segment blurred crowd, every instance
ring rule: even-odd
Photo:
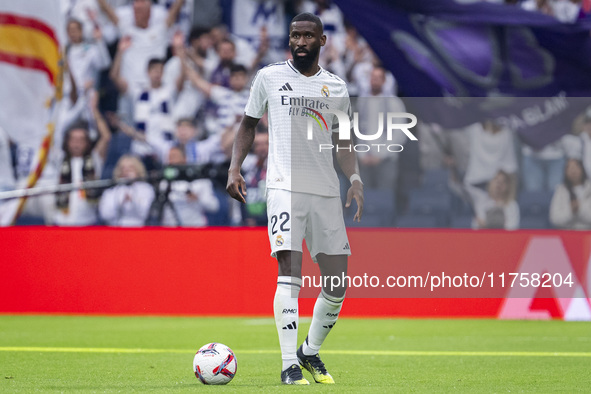
[[[383,68],[370,47],[330,0],[63,0],[66,69],[59,121],[49,159],[38,185],[73,184],[99,179],[127,180],[140,177],[144,180],[115,186],[104,191],[91,190],[67,192],[30,198],[19,224],[142,226],[146,224],[199,227],[209,225],[266,225],[265,184],[268,138],[266,118],[259,123],[252,151],[244,162],[244,176],[249,189],[245,206],[228,199],[223,177],[195,179],[164,180],[147,177],[167,166],[210,165],[224,174],[229,162],[234,136],[244,112],[251,79],[262,66],[292,57],[287,45],[289,22],[298,12],[308,11],[321,16],[328,42],[321,52],[320,65],[346,80],[351,97],[386,98],[384,111],[404,111],[395,77]],[[591,169],[591,111],[565,126],[566,137],[538,151],[520,143],[514,132],[486,120],[461,130],[444,130],[436,124],[419,124],[418,143],[398,141],[405,148],[402,154],[359,153],[361,175],[365,182],[367,210],[363,225],[414,227],[519,228],[591,228],[591,186],[586,175]],[[23,187],[35,153],[13,144],[0,128],[0,191]],[[583,1],[569,0],[504,1],[569,23],[584,15]],[[379,111],[374,105],[365,112]]]

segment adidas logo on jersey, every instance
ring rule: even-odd
[[[348,244],[347,242],[343,249],[344,250],[350,250],[349,242]]]
[[[294,320],[293,322],[281,328],[284,330],[289,330],[296,329],[297,327],[296,323]]]
[[[280,91],[293,91],[293,90],[289,83],[287,83],[283,85],[279,90]]]

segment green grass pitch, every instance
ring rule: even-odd
[[[86,316],[16,316],[0,315],[0,392],[193,392],[197,391],[264,392],[434,392],[589,392],[591,388],[591,322],[539,321],[363,319],[340,319],[320,354],[338,384],[329,387],[313,384],[303,387],[280,386],[280,357],[274,322],[269,318],[112,317]],[[203,386],[192,374],[192,359],[199,346],[212,341],[222,342],[234,349],[238,362],[237,376],[226,386]],[[305,337],[310,319],[303,319],[299,332],[301,339]]]

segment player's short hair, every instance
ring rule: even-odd
[[[198,39],[202,36],[209,33],[210,29],[203,28],[199,27],[193,27],[189,33],[188,42],[192,42],[194,40]]]
[[[147,69],[150,70],[153,66],[158,65],[164,65],[164,60],[159,58],[151,58],[148,63]]]
[[[247,74],[248,72],[247,68],[244,65],[240,64],[235,64],[230,67],[230,74],[232,74],[240,72]]]
[[[320,18],[317,16],[311,13],[307,12],[303,12],[295,16],[292,20],[290,24],[290,25],[294,23],[294,22],[303,21],[307,21],[312,22],[318,27],[322,33],[323,31],[323,24]]]

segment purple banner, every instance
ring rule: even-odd
[[[429,113],[438,112],[437,118],[448,120],[443,127],[461,127],[476,119],[493,118],[509,118],[518,123],[517,131],[525,142],[537,148],[549,143],[569,131],[567,127],[557,127],[552,105],[557,102],[564,116],[571,118],[584,110],[586,100],[576,100],[577,105],[570,105],[570,97],[591,97],[591,18],[583,19],[573,24],[564,24],[549,16],[523,10],[516,6],[483,2],[444,0],[367,0],[362,3],[352,0],[335,0],[345,15],[366,39],[387,68],[394,74],[403,95],[409,97],[430,97],[481,98],[524,97],[528,99],[508,105],[482,106],[482,99],[475,104],[465,99],[459,107],[456,102],[448,106],[443,99],[440,108],[430,107]],[[519,122],[524,110],[532,116],[541,111],[535,122]]]

